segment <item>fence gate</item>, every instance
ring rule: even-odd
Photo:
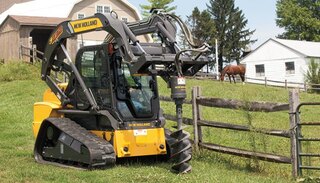
[[[297,174],[298,176],[302,176],[302,171],[303,169],[316,170],[320,170],[320,165],[316,166],[307,165],[303,165],[302,157],[320,157],[320,151],[317,153],[304,152],[302,149],[302,142],[313,142],[317,141],[320,142],[320,135],[319,133],[319,137],[315,138],[316,137],[305,137],[302,133],[302,127],[305,126],[320,126],[320,122],[302,122],[300,118],[300,108],[304,106],[320,106],[320,103],[300,103],[297,107],[295,114],[296,125],[296,134],[295,132],[296,138],[296,148],[297,156],[296,160],[297,168]]]

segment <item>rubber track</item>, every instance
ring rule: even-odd
[[[91,164],[85,166],[75,167],[90,169],[90,168],[110,166],[115,164],[116,160],[114,149],[112,145],[107,141],[97,136],[79,125],[75,122],[67,118],[48,118],[45,122],[50,123],[61,131],[75,139],[79,141],[87,147],[90,153],[91,158]],[[43,162],[40,163],[58,164],[57,163],[44,160],[41,158]],[[66,162],[63,166],[69,166],[70,162]],[[76,162],[81,164],[83,162]],[[40,154],[43,152],[37,152]],[[59,160],[59,166],[61,163]]]

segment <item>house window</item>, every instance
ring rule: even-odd
[[[103,13],[103,6],[97,5],[96,12],[99,13]]]
[[[78,13],[78,19],[82,19],[86,17],[85,16],[83,13]]]
[[[121,20],[126,23],[128,22],[128,18],[126,17],[122,17]]]
[[[110,13],[111,11],[111,7],[109,6],[104,6],[104,13]]]
[[[98,13],[102,13],[106,14],[111,12],[111,6],[101,5],[97,5],[96,8],[96,12]]]
[[[256,76],[258,77],[261,76],[265,76],[265,71],[264,64],[258,64],[260,65],[255,65],[256,72]]]
[[[295,73],[295,69],[294,62],[285,62],[286,74],[294,74]]]

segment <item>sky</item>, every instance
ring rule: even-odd
[[[253,50],[259,46],[263,43],[270,38],[274,38],[279,34],[280,34],[284,31],[277,26],[275,21],[276,17],[276,0],[235,0],[235,5],[241,9],[248,20],[247,28],[251,30],[256,30],[251,39],[258,39],[251,47]],[[210,0],[176,0],[171,4],[177,6],[176,14],[181,16],[186,21],[186,16],[190,15],[193,9],[197,6],[201,10],[206,9],[206,4],[208,4]],[[149,4],[147,0],[128,0],[132,4],[141,12],[140,4]]]

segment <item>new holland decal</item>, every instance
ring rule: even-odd
[[[75,33],[89,31],[87,30],[92,30],[100,28],[103,26],[100,20],[101,19],[95,18],[90,18],[86,19],[78,20],[70,22],[71,26],[72,26],[73,30]]]
[[[51,45],[55,43],[62,34],[63,32],[63,28],[61,24],[57,29],[54,34],[53,33],[49,40],[49,44]]]

